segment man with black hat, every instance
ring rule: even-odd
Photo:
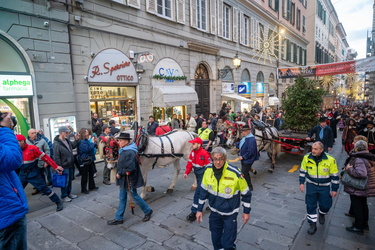
[[[368,149],[371,153],[375,153],[375,130],[373,121],[367,121],[366,124],[366,128],[365,128],[359,132],[359,135],[362,135],[366,137],[368,141]]]
[[[211,163],[211,158],[209,153],[202,147],[203,143],[201,138],[198,137],[188,142],[192,144],[192,150],[190,154],[189,159],[186,166],[186,170],[184,174],[184,179],[186,179],[189,173],[194,169],[194,173],[197,181],[197,187],[194,194],[193,203],[191,209],[191,213],[187,217],[187,221],[193,222],[196,218],[196,213],[197,213],[199,197],[201,188],[201,184],[205,169],[207,165]]]
[[[116,138],[120,147],[119,154],[120,154],[117,165],[116,184],[120,186],[118,211],[116,212],[115,219],[107,221],[107,225],[112,225],[123,224],[123,219],[127,201],[128,190],[130,192],[135,203],[140,206],[145,215],[142,221],[145,222],[150,220],[153,211],[141,197],[137,194],[137,188],[144,186],[144,182],[138,161],[138,152],[137,147],[134,142],[131,142],[130,134],[123,132]]]
[[[306,140],[310,141],[312,136],[315,134],[315,141],[319,141],[323,143],[324,147],[324,151],[327,152],[331,150],[333,146],[333,139],[334,141],[332,129],[328,126],[327,127],[326,118],[322,117],[318,120],[320,124],[315,126],[308,134],[308,136]]]
[[[240,153],[239,160],[241,160],[241,166],[242,166],[241,170],[248,185],[251,192],[253,190],[253,186],[251,182],[250,173],[257,174],[257,171],[252,168],[253,163],[257,160],[259,160],[259,156],[257,148],[256,140],[254,136],[251,132],[251,130],[249,126],[248,125],[244,125],[241,130],[242,139],[241,140],[237,145],[240,150],[239,155]]]

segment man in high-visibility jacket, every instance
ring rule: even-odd
[[[206,199],[208,199],[209,205],[211,212],[209,219],[209,226],[211,233],[212,243],[215,249],[235,249],[235,242],[237,234],[237,216],[240,209],[241,201],[243,205],[243,213],[242,218],[246,224],[250,217],[250,206],[252,193],[250,191],[246,181],[243,177],[241,171],[236,167],[228,165],[226,150],[221,147],[217,147],[211,152],[212,164],[208,165],[204,174],[201,186],[201,190],[199,200],[198,211],[196,215],[198,224],[202,221],[202,211]]]
[[[210,129],[208,127],[207,121],[203,121],[202,123],[202,127],[198,129],[198,135],[203,141],[203,148],[209,152],[213,151],[212,150],[212,144],[214,140],[214,132]]]
[[[209,153],[204,149],[202,147],[203,142],[201,138],[198,137],[188,142],[192,144],[192,150],[190,154],[189,159],[186,166],[186,170],[184,174],[184,179],[186,179],[189,173],[194,169],[194,173],[197,181],[197,187],[194,194],[192,207],[191,208],[191,213],[187,217],[188,221],[192,222],[196,220],[196,214],[198,206],[198,202],[200,194],[201,186],[202,179],[207,165],[211,163],[211,157]]]
[[[308,234],[313,234],[317,231],[316,223],[318,219],[317,208],[319,203],[319,224],[325,224],[325,214],[327,214],[332,204],[332,197],[336,197],[339,184],[339,174],[335,158],[324,152],[324,146],[322,142],[315,142],[312,146],[312,152],[304,156],[301,165],[299,178],[300,184],[300,191],[304,193],[305,187],[305,181],[307,182],[306,187],[306,195],[305,199],[307,210],[307,218],[310,225],[308,230]]]

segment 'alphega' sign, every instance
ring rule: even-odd
[[[32,96],[33,92],[32,79],[30,75],[0,75],[0,96],[6,97],[13,96]]]

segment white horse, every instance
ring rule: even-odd
[[[146,147],[144,151],[140,153],[141,163],[141,168],[144,180],[144,187],[140,197],[144,198],[146,194],[147,174],[151,167],[153,168],[156,166],[166,166],[173,163],[174,167],[174,175],[171,183],[167,190],[167,193],[172,193],[176,184],[180,170],[180,158],[185,158],[183,159],[188,160],[191,150],[191,145],[188,141],[193,139],[193,138],[197,137],[197,134],[183,130],[173,130],[173,131],[163,135],[159,136],[148,136],[148,142]],[[123,132],[129,133],[131,138],[134,138],[134,130],[128,130]]]

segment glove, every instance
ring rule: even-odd
[[[126,172],[126,175],[130,175],[132,173],[130,172]]]

